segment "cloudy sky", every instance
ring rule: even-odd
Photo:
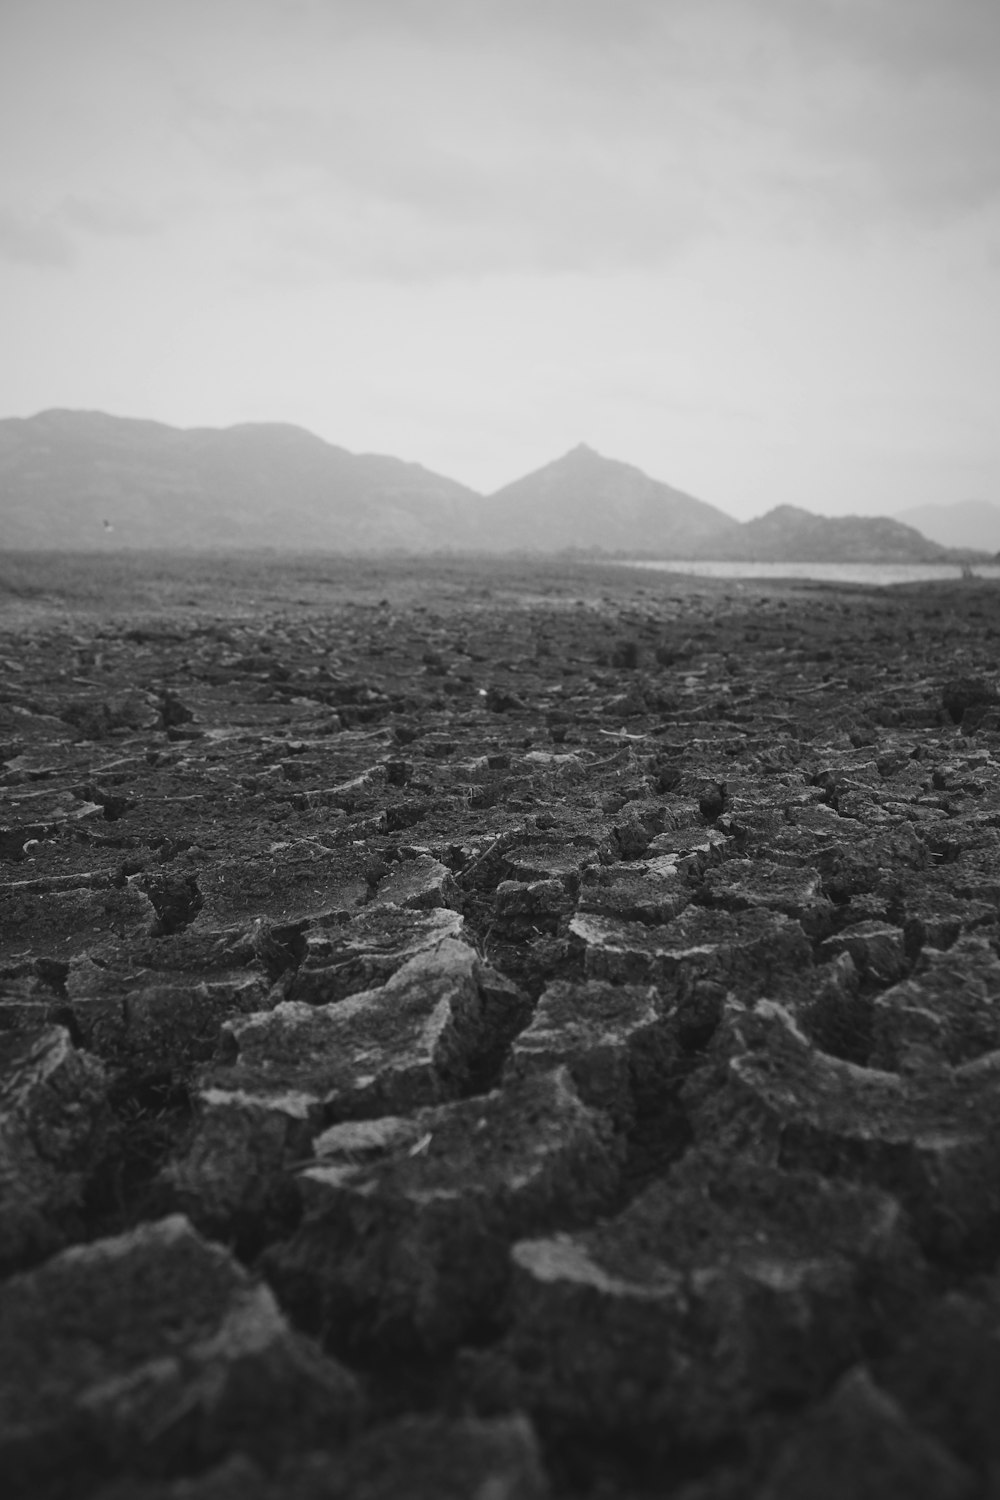
[[[583,440],[745,518],[782,502],[831,513],[899,510],[914,503],[1000,497],[1000,11],[998,0],[170,0],[0,0],[0,417],[70,405],[199,426],[263,419],[294,421],[354,451],[395,452],[483,489],[493,489]]]

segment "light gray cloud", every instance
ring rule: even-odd
[[[185,194],[205,205],[182,230],[252,241],[252,263],[274,279],[366,274],[413,280],[534,269],[548,273],[667,268],[702,238],[846,239],[897,226],[920,232],[1000,207],[1000,89],[1000,4],[993,0],[648,0],[178,0],[168,9],[134,0],[94,0],[94,24],[77,30],[104,82],[91,101],[77,67],[47,112],[50,126],[69,92],[77,103],[49,144],[41,172],[22,171],[23,198],[49,173],[51,216],[6,238],[65,264],[75,240],[148,235],[181,217],[164,206],[160,222],[137,205]],[[77,141],[69,129],[93,107],[96,124]]]
[[[137,205],[122,201],[68,197],[44,214],[26,212],[0,206],[0,258],[12,264],[30,265],[45,269],[68,270],[79,263],[81,240],[90,237],[105,239],[130,238],[152,234],[158,228],[157,221]]]
[[[75,247],[72,239],[58,223],[50,217],[31,216],[0,206],[0,259],[12,264],[28,265],[46,269],[66,270],[73,267],[77,259]]]
[[[71,196],[65,199],[57,211],[56,218],[61,225],[101,238],[129,238],[146,236],[156,232],[162,226],[160,220],[140,205],[120,198],[115,199]]]
[[[938,226],[1000,202],[1000,103],[989,85],[1000,42],[1000,7],[988,0],[896,0],[614,0],[366,0],[270,0],[257,14],[270,26],[298,92],[262,72],[257,89],[187,88],[188,123],[214,169],[238,182],[270,276],[297,275],[385,274],[395,279],[527,269],[570,272],[663,267],[699,238],[755,230],[793,241],[804,234],[851,236],[893,222]]]
[[[951,74],[964,82],[994,87],[1000,59],[1000,8],[991,0],[865,0],[811,0],[807,7],[798,0],[770,0],[762,9],[771,11],[796,37],[802,47],[814,50],[831,49],[890,75],[918,77]]]

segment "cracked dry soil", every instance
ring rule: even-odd
[[[975,582],[882,591],[803,584],[727,584],[568,563],[38,562],[6,566],[0,622],[0,1346],[0,1464],[9,1496],[230,1500],[667,1496],[707,1500],[1000,1496],[1000,787],[1000,590]]]

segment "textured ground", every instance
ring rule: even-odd
[[[220,1500],[684,1496],[684,1500],[1000,1495],[1000,953],[1000,589],[974,582],[897,591],[726,584],[571,564],[81,563],[8,558],[0,569],[0,1460],[16,1495]]]

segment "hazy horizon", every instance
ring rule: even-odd
[[[23,417],[15,415],[12,420],[30,420],[34,417],[41,417],[52,411],[68,410],[78,415],[107,416],[127,420],[148,421],[180,431],[207,430],[223,431],[227,427],[236,427],[244,425],[279,426],[292,426],[318,437],[322,436],[296,423],[271,423],[265,417],[250,423],[235,423],[217,427],[213,424],[194,423],[183,425],[163,422],[160,418],[153,416],[128,416],[118,412],[114,413],[82,408],[47,408]],[[957,515],[978,516],[989,515],[1000,527],[1000,504],[975,498],[965,498],[944,502],[939,506],[908,506],[897,512],[868,512],[864,514],[883,514],[890,517],[896,515],[904,518],[910,512],[944,509]],[[576,449],[587,448],[599,458],[638,469],[648,477],[669,487],[677,489],[668,476],[648,472],[626,455],[600,452],[582,438],[579,442],[563,453],[551,454],[536,469],[543,469],[558,463]],[[360,457],[383,457],[400,459],[405,462],[421,462],[404,454],[392,453],[386,448],[373,448],[362,453],[327,438],[321,438],[324,442]],[[433,471],[464,486],[481,498],[486,498],[529,475],[523,474],[512,474],[497,487],[497,491],[477,490],[460,475]],[[811,510],[817,514],[828,514],[804,505],[800,509]],[[733,515],[733,519],[740,520],[755,518]],[[694,499],[705,500],[704,496],[694,495]],[[948,544],[948,537],[941,537],[943,543]],[[5,414],[0,413],[0,423],[5,419]],[[972,543],[962,542],[958,545],[976,545]],[[763,515],[767,511],[761,510],[756,515]],[[848,515],[853,513],[846,511],[839,514]],[[726,507],[716,507],[724,511]],[[772,506],[766,509],[776,509]]]
[[[139,0],[7,0],[0,13],[0,302],[8,359],[0,370],[0,414],[27,417],[50,407],[98,410],[186,427],[287,420],[353,452],[395,454],[489,494],[583,442],[744,520],[784,503],[826,514],[897,514],[917,506],[1000,500],[1000,442],[994,418],[1000,387],[1000,10],[989,0],[815,0],[506,0]]]

